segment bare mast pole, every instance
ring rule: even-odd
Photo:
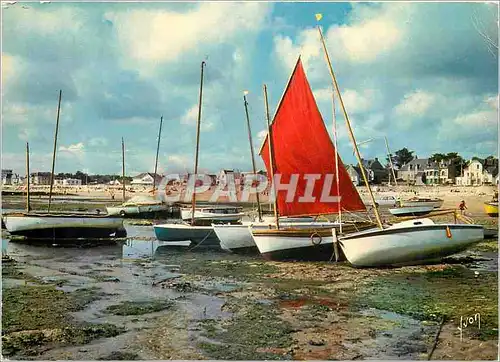
[[[268,102],[267,91],[267,87],[264,83],[263,87],[265,107],[266,116],[268,132],[269,159],[271,174],[271,185],[273,189],[273,199],[275,220],[277,229],[279,229],[279,214],[277,204],[277,198],[274,180],[274,149],[272,137],[272,131],[270,121],[269,109]]]
[[[354,147],[356,157],[360,166],[361,171],[365,184],[367,188],[373,205],[377,223],[380,229],[383,229],[383,227],[379,212],[372,192],[362,163],[360,155],[350,123],[339,89],[333,70],[326,46],[320,26],[318,24],[318,29],[323,48],[325,55],[325,59],[327,63],[330,74],[342,108],[346,122],[348,132]]]
[[[49,198],[48,205],[48,211],[46,212],[50,213],[51,202],[52,192],[54,180],[54,176],[55,162],[57,145],[57,141],[59,122],[61,104],[62,94],[62,90],[60,90],[59,97],[57,113],[56,124],[54,140],[54,145],[52,161],[52,168],[50,180]]]
[[[123,200],[124,202],[126,197],[125,180],[125,152],[124,139],[122,136],[122,185],[123,187],[122,192]]]
[[[26,178],[27,182],[26,207],[26,212],[30,212],[30,175],[29,156],[29,144],[27,141],[26,146]]]
[[[248,133],[250,148],[253,174],[257,176],[255,161],[254,153],[254,149],[252,140],[251,129],[248,110],[248,103],[246,97],[246,93],[244,93],[244,102],[246,117]],[[257,191],[256,196],[258,211],[259,222],[262,222],[262,213],[259,194]]]
[[[338,166],[339,161],[337,145],[337,140],[336,121],[335,98],[334,94],[334,90],[332,90],[332,104],[333,126],[333,132],[335,149],[336,179],[337,193],[340,198],[340,184]],[[339,230],[342,235],[342,220],[341,201],[341,197],[339,200],[339,220],[340,226]]]
[[[394,168],[392,160],[391,154],[388,143],[387,138],[388,137],[384,136],[386,146],[389,158],[390,166],[392,171],[393,179],[394,177],[395,186],[397,186],[397,182]]]
[[[153,195],[154,195],[156,184],[156,178],[158,159],[159,151],[160,141],[162,126],[163,116],[161,116],[160,123],[158,138],[156,156],[155,163],[153,187]]]
[[[198,167],[199,146],[200,134],[201,116],[202,112],[202,101],[203,79],[203,73],[205,64],[205,61],[201,61],[201,77],[200,84],[199,101],[198,114],[197,125],[196,148],[195,158],[194,175],[194,181],[192,197],[192,212],[191,225],[194,225],[195,220],[194,216],[195,214],[196,192],[195,194],[197,177]]]

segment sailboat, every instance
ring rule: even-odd
[[[29,194],[29,145],[27,144],[26,160],[27,166],[27,203],[26,212],[9,213],[2,216],[3,221],[7,229],[11,235],[21,237],[33,241],[43,241],[47,240],[58,241],[65,241],[69,240],[74,241],[83,240],[107,239],[126,236],[126,231],[123,225],[123,220],[120,218],[109,217],[105,215],[96,215],[76,213],[50,213],[55,162],[60,110],[61,106],[62,90],[60,90],[55,133],[52,165],[51,180],[47,213],[34,212],[30,211]]]
[[[462,251],[472,244],[484,239],[484,229],[482,225],[460,224],[436,224],[428,218],[405,221],[389,226],[384,226],[381,221],[378,209],[374,207],[378,228],[339,236],[332,232],[346,258],[353,266],[360,267],[393,266],[417,264],[433,260]],[[333,70],[321,29],[318,25],[318,29],[331,79],[341,104],[345,118],[346,124],[358,161],[360,161],[360,156],[348,117]],[[363,177],[367,188],[371,196],[371,189],[366,177]],[[373,207],[376,201],[372,196]]]
[[[203,78],[205,61],[201,61],[201,74],[199,100],[197,127],[196,146],[192,197],[191,213],[190,222],[183,221],[176,223],[172,223],[158,224],[153,226],[156,237],[159,241],[172,242],[188,241],[188,246],[192,244],[208,246],[219,246],[220,242],[211,225],[197,225],[196,210],[196,191],[195,193],[198,166],[199,144],[201,119],[203,84]]]
[[[327,223],[323,225],[310,225],[303,227],[280,225],[279,216],[293,217],[326,215],[338,213],[340,209],[351,212],[367,210],[351,180],[340,158],[336,156],[336,152],[319,111],[299,56],[276,112],[273,123],[268,125],[268,132],[260,151],[260,155],[263,159],[271,179],[275,180],[275,175],[281,177],[281,184],[290,184],[293,178],[297,179],[294,196],[290,197],[286,190],[275,191],[276,185],[272,182],[276,196],[275,207],[275,227],[265,229],[249,227],[258,248],[263,257],[270,260],[331,260],[334,254],[332,228],[341,229],[347,232],[373,227],[373,223],[369,221],[356,223]],[[308,181],[311,177],[317,181],[311,186]],[[338,179],[339,188],[335,187],[334,177]],[[266,87],[264,88],[266,104],[267,105]]]

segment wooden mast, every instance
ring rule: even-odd
[[[275,187],[274,176],[274,154],[272,134],[269,111],[267,91],[267,87],[264,83],[263,87],[265,107],[266,116],[268,132],[269,161],[270,165],[271,175],[271,186],[273,190],[273,199],[275,220],[277,229],[279,230],[279,213],[277,205],[277,196]]]
[[[59,124],[60,111],[62,94],[62,90],[60,90],[59,97],[57,113],[56,124],[54,140],[54,145],[52,163],[52,167],[50,180],[49,199],[48,204],[48,208],[47,212],[50,213],[51,201],[53,185],[54,181],[55,159],[56,155],[57,143],[58,130]]]
[[[338,96],[344,115],[346,122],[348,132],[352,143],[354,148],[356,157],[360,166],[361,173],[368,190],[369,194],[371,200],[373,205],[377,223],[380,229],[383,229],[383,227],[378,208],[369,184],[361,159],[360,155],[350,123],[339,89],[333,70],[326,46],[320,26],[318,24],[318,29],[324,52],[325,57],[332,80],[334,86]]]
[[[30,177],[29,158],[29,144],[27,141],[26,146],[26,175],[27,185],[26,204],[26,212],[30,212]]]
[[[201,76],[200,85],[199,100],[198,115],[197,124],[196,147],[195,159],[194,174],[194,181],[192,197],[192,212],[191,225],[194,225],[195,219],[194,214],[195,216],[196,190],[196,186],[198,166],[199,147],[200,131],[201,120],[202,104],[203,79],[203,73],[205,64],[205,61],[201,61]]]
[[[254,176],[254,177],[257,175],[255,163],[254,150],[252,139],[250,122],[249,118],[248,109],[248,103],[246,97],[246,93],[244,93],[244,102],[246,117],[248,133],[250,148],[252,164],[252,168]],[[259,222],[262,222],[262,213],[259,194],[257,191],[256,195],[256,199],[257,203],[258,211]]]
[[[340,197],[339,202],[339,220],[340,226],[339,230],[342,235],[342,221],[341,202],[340,187],[339,172],[338,165],[339,161],[337,145],[336,111],[335,108],[335,98],[334,91],[332,88],[332,106],[333,128],[334,144],[335,148],[336,178],[337,193]]]
[[[389,161],[392,172],[393,178],[394,176],[395,186],[397,186],[397,182],[396,177],[392,160],[391,154],[388,143],[387,138],[388,137],[384,136],[386,146],[389,158]],[[389,178],[390,180],[390,177]]]
[[[125,180],[125,151],[124,140],[122,136],[122,187],[123,185],[122,194],[123,200],[124,202],[126,197]]]
[[[156,155],[154,172],[153,179],[154,177],[153,186],[153,195],[154,195],[156,184],[156,178],[158,159],[159,151],[160,141],[162,126],[163,116],[161,116],[160,123],[158,138]]]

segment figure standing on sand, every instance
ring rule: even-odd
[[[461,212],[461,214],[464,214],[464,210],[468,208],[467,207],[464,200],[463,199],[459,205],[459,208]]]

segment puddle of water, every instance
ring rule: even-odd
[[[159,246],[159,241],[155,240],[139,240],[133,239],[135,240],[128,240],[122,247],[122,259],[132,259],[136,260],[139,259],[152,258],[156,251]]]
[[[363,356],[363,359],[401,359],[402,356],[406,359],[420,359],[422,353],[426,353],[428,349],[428,338],[436,333],[437,325],[424,325],[419,321],[407,316],[392,312],[370,308],[360,312],[362,316],[380,318],[380,322],[379,326],[383,326],[388,320],[389,324],[387,328],[381,328],[375,331],[372,339],[363,340],[359,341],[355,344],[348,342],[344,342],[344,346],[348,348],[357,348]],[[378,323],[374,320],[372,325],[375,329]]]
[[[7,239],[2,238],[2,256],[4,256],[8,255],[8,250],[9,240]]]

